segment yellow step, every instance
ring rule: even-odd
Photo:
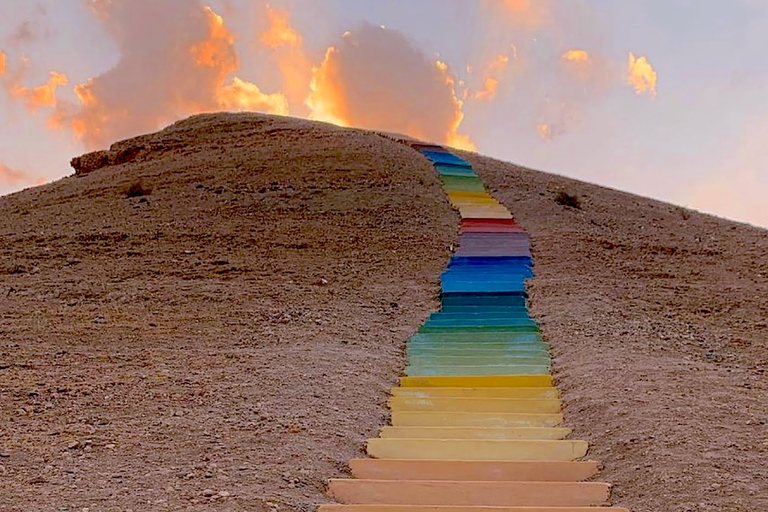
[[[476,506],[505,506],[552,507],[604,505],[609,500],[610,484],[595,482],[510,482],[430,481],[367,480],[353,479],[331,479],[329,486],[329,494],[339,502],[347,504],[429,505]]]
[[[509,219],[513,218],[510,212],[506,208],[502,207],[469,206],[464,206],[459,208],[459,213],[462,218],[493,218],[498,219],[502,218]]]
[[[478,375],[472,376],[424,376],[400,377],[400,385],[404,387],[497,387],[553,387],[553,379],[551,375],[490,375],[488,376]]]
[[[572,433],[570,428],[536,427],[497,428],[463,427],[399,427],[385,426],[380,430],[379,437],[387,438],[436,439],[548,439],[553,440],[565,438]]]
[[[480,413],[404,411],[391,411],[391,421],[393,426],[432,426],[481,427],[555,427],[562,424],[563,419],[561,414],[506,413]]]
[[[569,461],[579,459],[586,455],[588,448],[588,442],[577,440],[549,440],[507,439],[503,440],[493,439],[420,439],[388,438],[372,438],[367,441],[367,453],[372,457],[386,459],[413,459],[486,460],[562,460]]]
[[[428,505],[374,505],[356,504],[350,505],[334,504],[319,505],[318,512],[631,512],[627,509],[615,507],[518,507],[454,506]]]
[[[474,481],[548,481],[575,482],[587,480],[598,473],[598,464],[594,461],[480,461],[393,459],[380,459],[363,458],[350,460],[350,466],[353,477],[361,479],[386,480],[431,480]]]
[[[462,207],[485,206],[497,206],[500,204],[496,201],[491,199],[475,198],[449,198],[449,203],[455,207]]]
[[[416,387],[395,387],[390,390],[393,396],[429,398],[450,397],[483,398],[518,398],[522,399],[527,398],[534,399],[555,399],[559,397],[559,392],[557,388],[553,387],[454,387],[433,388],[426,387],[422,388]]]
[[[560,399],[542,399],[489,398],[443,397],[430,398],[412,397],[391,397],[387,403],[392,411],[436,411],[479,412],[528,413],[560,413]]]

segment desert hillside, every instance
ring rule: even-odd
[[[380,136],[295,119],[249,114],[195,116],[154,134],[122,142],[94,160],[102,168],[0,199],[0,496],[0,510],[137,511],[141,510],[310,511],[323,500],[326,479],[346,474],[348,459],[362,455],[363,441],[387,420],[386,394],[403,367],[402,343],[437,305],[438,276],[456,239],[456,221],[430,164],[413,150]],[[465,157],[532,236],[536,257],[531,303],[555,354],[555,371],[564,394],[566,420],[606,466],[600,479],[615,483],[614,502],[638,512],[753,511],[767,509],[768,453],[768,232],[634,196],[469,154]],[[578,196],[581,208],[565,207],[554,200],[560,190]]]
[[[157,134],[118,145],[136,160],[0,199],[1,282],[0,426],[1,510],[89,510],[96,511],[210,509],[229,510],[311,510],[322,497],[327,477],[344,473],[348,459],[361,454],[363,443],[386,418],[385,397],[402,364],[400,345],[436,305],[435,290],[455,232],[455,221],[431,166],[413,155],[412,150],[379,137],[291,119],[252,115],[195,116]],[[128,188],[140,182],[151,194],[127,198]]]
[[[768,321],[768,231],[724,220],[655,201],[483,158],[466,155],[494,195],[507,205],[532,237],[536,278],[531,281],[531,307],[553,349],[555,374],[564,393],[564,414],[576,437],[591,441],[591,454],[606,465],[601,479],[614,483],[613,501],[638,512],[749,511],[768,510]],[[564,207],[554,200],[562,190],[579,198],[581,208]]]

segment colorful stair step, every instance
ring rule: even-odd
[[[478,398],[506,398],[529,399],[559,399],[559,390],[555,387],[396,387],[391,389],[391,396],[396,397],[430,398],[453,397]]]
[[[471,375],[464,376],[436,376],[414,377],[401,377],[400,384],[403,387],[481,387],[524,387],[528,388],[533,387],[552,387],[553,383],[553,378],[549,375],[501,375],[493,376]]]
[[[473,413],[459,412],[391,411],[391,422],[393,426],[438,426],[503,428],[516,427],[558,427],[562,425],[563,419],[562,414],[508,413]]]
[[[401,397],[391,397],[388,401],[389,409],[401,411],[446,411],[469,412],[496,412],[555,413],[560,413],[560,399],[501,398],[471,397]]]
[[[410,364],[406,366],[405,373],[408,376],[436,376],[453,375],[457,376],[470,375],[533,375],[548,374],[550,371],[550,365],[530,365],[516,364],[487,366],[483,365],[473,366],[469,365],[455,366],[419,366]]]
[[[386,505],[354,504],[350,505],[336,504],[320,505],[318,512],[629,512],[628,509],[613,507],[519,507],[515,506],[511,507],[461,506],[419,505]]]
[[[350,466],[353,477],[362,479],[385,480],[439,480],[462,481],[530,481],[575,482],[584,481],[594,476],[598,471],[598,464],[594,461],[483,461],[393,459],[366,459],[351,459]]]
[[[462,481],[460,485],[452,481],[435,481],[413,480],[400,482],[389,480],[333,479],[329,485],[329,494],[342,503],[421,505],[486,506],[590,506],[606,504],[610,488],[610,484],[594,482],[476,482]]]
[[[386,426],[381,429],[379,436],[383,438],[430,439],[494,439],[498,440],[511,439],[540,439],[557,440],[564,439],[571,433],[571,429],[558,427],[528,427],[506,428],[458,427],[400,427]]]
[[[442,439],[372,438],[367,441],[367,453],[371,456],[377,458],[445,459],[458,460],[561,460],[570,461],[580,459],[586,455],[588,449],[586,441],[570,440],[504,439]]]

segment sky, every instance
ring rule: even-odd
[[[666,201],[768,228],[768,63],[768,2],[757,0],[387,0],[65,0],[0,0],[0,195],[70,175],[69,159],[85,152],[108,148],[112,142],[158,129],[177,120],[199,112],[245,110],[308,118],[345,125],[399,132],[538,169]]]

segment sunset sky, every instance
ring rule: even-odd
[[[0,194],[70,175],[69,159],[87,151],[106,148],[114,141],[155,130],[193,113],[226,110],[252,110],[406,133],[535,168],[652,197],[768,228],[768,56],[768,3],[762,1],[574,0],[386,0],[210,0],[1,0],[0,9]]]

